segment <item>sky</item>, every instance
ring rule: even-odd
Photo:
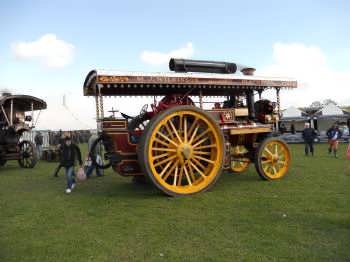
[[[28,94],[40,97],[48,102],[48,109],[42,112],[37,125],[37,129],[75,129],[96,127],[94,98],[83,97],[83,82],[88,72],[95,68],[123,70],[127,71],[168,72],[168,59],[172,56],[197,59],[230,61],[252,66],[257,69],[256,75],[293,77],[298,81],[299,89],[281,92],[282,107],[310,105],[314,101],[332,99],[341,105],[350,105],[350,16],[350,2],[345,0],[325,1],[260,1],[256,0],[246,1],[165,1],[86,1],[77,0],[73,1],[29,1],[1,0],[0,5],[0,90],[8,90],[14,93]],[[137,114],[144,103],[151,103],[153,99],[137,98],[112,98],[106,101],[105,110],[113,108],[132,115]]]

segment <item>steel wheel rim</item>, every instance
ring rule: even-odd
[[[221,148],[222,143],[220,134],[214,123],[208,119],[205,115],[195,111],[187,110],[174,112],[165,117],[156,125],[151,134],[148,152],[148,162],[154,178],[162,187],[170,191],[181,194],[189,194],[198,192],[209,186],[215,179],[221,167],[223,155]]]
[[[284,176],[289,169],[290,155],[287,145],[279,141],[271,141],[265,145],[262,149],[260,159],[261,168],[264,173],[264,175],[270,179],[278,179]]]

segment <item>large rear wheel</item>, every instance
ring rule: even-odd
[[[282,178],[289,170],[290,162],[291,156],[290,158],[290,153],[288,145],[281,139],[272,137],[274,138],[269,138],[263,141],[260,145],[256,154],[255,161],[255,166],[258,173],[262,179],[267,180],[274,180]]]
[[[138,157],[141,166],[148,177],[160,190],[169,195],[174,196],[181,196],[193,194],[209,189],[218,179],[222,168],[225,154],[224,150],[224,138],[221,131],[213,118],[202,110],[191,106],[177,106],[166,110],[153,118],[148,125],[139,144]]]

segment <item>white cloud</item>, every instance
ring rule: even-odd
[[[341,72],[332,69],[327,63],[327,57],[318,46],[308,46],[298,43],[287,44],[283,43],[276,43],[273,47],[273,55],[274,63],[258,71],[261,75],[276,76],[289,76],[297,79],[299,87],[295,90],[281,92],[282,107],[292,106],[308,106],[314,101],[322,101],[329,98],[341,104],[350,104],[350,93],[346,91],[347,86],[350,82],[350,70],[348,67],[347,71]]]
[[[37,40],[30,42],[19,42],[12,45],[12,50],[16,57],[21,59],[25,59],[38,60],[46,66],[51,67],[63,67],[70,64],[73,60],[74,52],[75,47],[71,44],[57,38],[55,34],[45,34]]]
[[[140,57],[142,61],[148,64],[155,65],[164,65],[168,63],[171,57],[172,58],[188,58],[193,56],[194,52],[193,44],[189,41],[185,46],[178,49],[173,50],[166,53],[159,52],[146,50],[141,53]]]

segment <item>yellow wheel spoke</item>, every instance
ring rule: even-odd
[[[179,118],[179,132],[182,133],[183,133],[183,115],[180,115]]]
[[[160,132],[159,131],[156,133],[171,143],[177,147],[179,145],[177,143],[170,139]],[[176,134],[178,135],[177,132]]]
[[[273,153],[266,147],[265,146],[264,151],[265,151],[271,156],[273,156]]]
[[[167,179],[171,174],[173,171],[177,166],[179,162],[179,160],[177,160],[169,170],[163,178],[164,180],[168,180]]]
[[[193,143],[194,143],[200,139],[209,132],[210,132],[210,129],[209,128],[207,129],[196,137],[192,142]]]
[[[275,144],[275,154],[277,157],[278,153],[278,144]]]
[[[195,127],[198,127],[199,129],[199,125],[197,125],[197,123],[199,120],[197,117],[192,124],[188,132],[189,137],[190,136],[194,135],[192,133]]]
[[[161,154],[153,157],[153,160],[156,160],[164,157],[170,155],[167,153],[163,153],[165,154]]]
[[[276,166],[272,166],[273,174],[276,175],[277,171],[275,167]]]
[[[198,131],[199,127],[198,125],[193,132],[193,134],[192,134],[190,139],[189,141],[190,145],[192,143],[194,138]]]
[[[178,180],[178,186],[181,186],[182,184],[183,169],[183,164],[180,169],[180,172]]]
[[[211,152],[199,151],[193,151],[193,154],[198,155],[211,155]]]
[[[177,182],[178,171],[178,167],[176,164],[175,170],[173,184],[173,186],[176,186]]]
[[[206,179],[206,177],[204,173],[194,164],[191,162],[190,163],[195,170],[205,179]]]
[[[199,145],[208,140],[209,138],[210,137],[206,137],[204,138],[192,146],[195,148]]]
[[[267,164],[272,162],[272,159],[265,159],[267,160],[262,160],[261,163],[263,164]]]
[[[174,161],[170,161],[163,169],[162,171],[159,175],[161,178],[163,176],[166,171],[173,162]]]
[[[199,159],[209,163],[214,164],[215,162],[215,161],[207,159],[208,158],[199,157],[201,156],[194,155],[193,158]]]
[[[168,162],[177,157],[178,156],[174,155],[172,156],[171,156],[161,161],[156,163],[155,165],[154,163],[154,167],[156,167]]]
[[[179,134],[176,129],[174,125],[170,119],[169,122],[169,123],[173,131],[180,143],[182,143],[182,139],[180,138]]]
[[[196,147],[196,150],[204,149],[211,148],[215,148],[218,146],[215,144],[211,144],[209,145],[208,145]]]
[[[154,151],[159,151],[164,152],[162,151],[167,152],[176,152],[176,149],[164,148],[160,148],[156,147],[151,149]]]
[[[197,166],[198,165],[201,169],[202,167],[203,172],[204,170],[205,172],[206,168],[202,163],[199,162],[201,161],[199,161],[194,158],[190,159],[195,162]]]
[[[268,173],[268,168],[271,166],[266,166],[264,167],[263,168],[264,172],[267,173]]]
[[[172,133],[167,123],[164,124],[164,125],[166,129],[168,134],[169,134],[172,139],[174,139],[173,132]]]
[[[196,179],[195,178],[195,173],[194,175],[193,170],[191,165],[191,161],[187,161],[188,166],[190,173],[191,178],[194,183]]]
[[[155,142],[156,142],[163,145],[167,147],[169,147],[169,144],[157,138],[155,138]]]
[[[184,163],[183,167],[185,175],[190,186],[191,185],[192,187],[192,183],[190,178],[186,167]]]

